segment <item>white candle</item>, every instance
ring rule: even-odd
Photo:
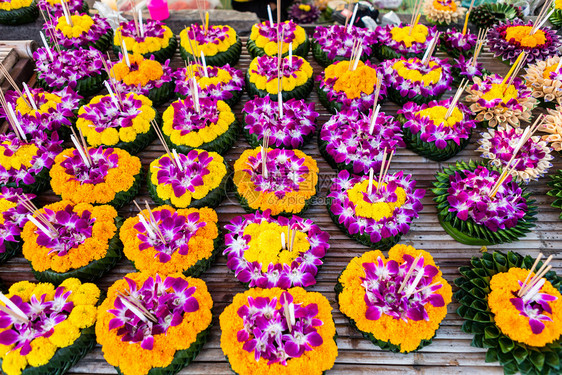
[[[32,96],[28,86],[24,81],[23,83],[24,91],[25,91],[28,98],[34,110],[36,110],[38,109],[34,99],[33,96]]]
[[[109,93],[111,98],[113,101],[116,107],[119,109],[120,107],[116,97],[108,82],[109,81],[104,81],[105,86]]]
[[[63,11],[65,18],[68,24],[72,26],[72,21],[69,13],[68,10],[65,5],[64,0],[60,0],[60,1]]]
[[[30,214],[27,214],[27,219],[30,221],[39,229],[46,235],[51,238],[53,238],[53,233],[42,224]]]
[[[286,241],[285,234],[283,231],[281,234],[281,243],[283,251],[285,248],[286,250]]]
[[[280,90],[278,93],[278,105],[279,115],[279,119],[282,119],[283,117],[283,102],[282,93]]]
[[[206,62],[205,57],[203,51],[200,52],[201,56],[201,59],[205,76],[206,77],[208,78],[208,74]]]
[[[370,130],[369,128],[369,133],[371,136],[374,129],[374,126],[380,110],[380,104],[378,104],[373,115],[371,119]]]
[[[363,51],[363,46],[362,44],[359,48],[357,56],[354,62],[353,69],[352,69],[353,71],[356,70],[359,61]]]
[[[124,40],[122,40],[122,45],[124,57],[126,64],[130,69],[131,66],[130,61],[127,48]]]
[[[90,164],[88,159],[85,154],[80,144],[74,135],[71,135],[71,139],[74,145],[82,159],[88,168],[91,168],[91,164]]]
[[[178,168],[179,166],[180,171],[182,171],[184,170],[183,166],[180,161],[179,156],[176,150],[174,148],[172,151],[174,157],[177,162]]]
[[[357,13],[358,8],[358,4],[356,4],[354,8],[352,16],[350,21],[347,27],[347,33],[349,33],[351,32],[351,28],[353,25],[354,24]]]
[[[289,45],[289,65],[292,69],[292,60],[293,50],[292,41]]]
[[[0,293],[0,301],[1,301],[11,310],[23,320],[28,321],[27,315],[16,305],[8,298],[1,292]]]
[[[122,297],[120,297],[123,304],[134,314],[140,319],[144,322],[147,322],[148,320],[146,316],[136,307],[124,298]]]
[[[144,37],[144,29],[142,17],[142,9],[139,9],[138,12],[139,21],[139,25],[141,36],[142,37]]]
[[[270,27],[273,27],[274,25],[272,14],[271,8],[269,4],[268,4],[267,8],[268,14],[270,25]]]
[[[196,111],[199,112],[199,101],[198,86],[195,77],[192,77],[193,83],[193,91],[195,107]]]
[[[52,52],[46,40],[45,36],[42,31],[40,31],[40,35],[45,48],[46,49],[50,59],[52,62],[54,59],[54,57]]]
[[[19,133],[21,138],[26,142],[28,141],[25,133],[21,127],[21,126],[19,122],[11,105],[12,104],[6,103],[9,114],[12,118],[14,123],[15,129],[14,130]]]
[[[369,173],[369,178],[368,189],[367,193],[370,195],[372,194],[373,186],[374,171],[373,168],[370,168]]]
[[[150,238],[155,238],[155,234],[154,232],[142,214],[138,213],[139,221],[142,223],[146,230],[149,235]]]

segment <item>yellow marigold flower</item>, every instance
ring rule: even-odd
[[[20,349],[16,349],[18,350],[8,352],[2,359],[2,370],[8,375],[20,375],[27,366],[28,360],[27,362],[26,356],[22,356],[20,353]]]
[[[20,296],[25,303],[29,302],[31,296],[36,288],[35,284],[28,281],[21,281],[12,285],[9,289],[9,295],[11,296],[16,295]]]
[[[546,36],[545,32],[539,29],[533,34],[531,35],[532,26],[511,26],[506,28],[505,33],[505,40],[518,42],[522,47],[526,47],[533,48],[542,45],[546,43]]]
[[[506,89],[505,85],[497,83],[491,83],[491,89],[487,92],[482,95],[482,99],[486,101],[491,101],[495,99],[501,98],[504,104],[508,103],[511,99],[518,99],[519,95],[515,85],[510,85]]]
[[[397,196],[397,200],[394,202],[380,202],[370,203],[364,200],[364,195],[368,190],[369,180],[364,180],[347,191],[348,196],[351,202],[353,202],[356,206],[355,212],[361,216],[375,219],[377,221],[393,216],[394,210],[402,206],[405,202],[407,197],[404,189],[400,187],[397,187],[395,192]],[[373,183],[373,189],[378,188],[378,184],[375,180]]]
[[[424,86],[437,83],[441,79],[442,71],[440,67],[431,71],[426,74],[422,74],[417,70],[410,70],[405,66],[406,60],[399,60],[393,64],[392,68],[402,77],[407,80],[414,82],[422,82]],[[438,62],[430,61],[428,66],[433,67],[438,66]]]
[[[43,99],[41,100],[46,102],[40,105],[38,109],[36,110],[29,106],[26,100],[22,96],[18,97],[16,104],[16,112],[19,112],[24,115],[28,114],[35,117],[40,114],[48,113],[50,109],[56,108],[57,104],[62,102],[61,97],[55,94],[45,92],[36,94]]]
[[[231,26],[219,25],[211,25],[210,28],[221,28],[219,29],[227,28],[227,31],[223,34],[226,36],[224,40],[216,39],[210,43],[200,44],[196,40],[191,40],[191,46],[188,34],[190,27],[183,29],[180,33],[180,45],[191,55],[192,47],[196,56],[200,55],[201,51],[207,56],[213,56],[220,52],[225,52],[233,45],[236,43],[236,31]]]
[[[372,94],[377,81],[377,73],[375,69],[359,61],[357,69],[353,71],[348,69],[350,62],[348,61],[342,61],[342,62],[328,66],[325,71],[325,80],[334,78],[338,79],[333,86],[336,91],[345,92],[348,99],[359,98],[362,93],[368,95]]]
[[[75,305],[96,305],[99,299],[100,295],[100,290],[95,284],[91,283],[84,283],[75,291],[71,294],[69,299],[74,302]]]
[[[24,166],[30,169],[32,159],[37,155],[38,151],[38,147],[32,144],[22,145],[13,155],[8,156],[3,153],[0,154],[0,165],[7,170],[14,169],[19,170]],[[10,141],[6,141],[1,144],[11,145]]]
[[[121,46],[121,42],[124,41],[130,54],[143,54],[155,52],[165,48],[169,46],[170,40],[173,36],[173,33],[168,26],[163,26],[165,30],[162,37],[145,37],[143,41],[139,42],[134,38],[122,36],[122,25],[115,32],[113,44],[116,46]]]
[[[437,126],[442,125],[447,127],[451,127],[463,120],[463,114],[456,106],[453,110],[452,114],[446,119],[445,118],[449,109],[449,108],[442,106],[434,106],[418,112],[416,114],[422,117],[426,117],[430,119]]]
[[[414,28],[410,34],[410,30],[411,26],[397,27],[393,27],[391,31],[392,39],[398,42],[403,42],[406,47],[411,47],[414,42],[420,43],[424,43],[426,41],[428,34],[428,27],[419,23],[414,26]]]
[[[67,278],[69,279],[65,279],[59,286],[61,286],[65,288],[67,290],[74,291],[78,290],[78,289],[82,284],[80,280],[76,278]]]
[[[79,305],[74,307],[70,314],[68,318],[71,323],[78,328],[81,329],[89,327],[95,324],[97,315],[97,308],[92,305]]]
[[[79,327],[75,326],[72,322],[67,319],[54,327],[54,331],[52,335],[48,338],[56,347],[63,348],[72,345],[75,341],[80,335]],[[80,307],[81,306],[76,306],[73,310]]]
[[[93,19],[88,15],[71,15],[72,26],[68,23],[65,16],[59,17],[57,21],[56,29],[61,31],[65,37],[72,38],[78,38],[83,34],[87,34],[94,23]]]
[[[55,288],[53,284],[49,283],[40,283],[35,286],[35,287],[31,293],[31,296],[35,296],[38,300],[40,300],[42,295],[46,295],[46,300],[50,300],[53,299],[55,292]]]
[[[10,0],[12,1],[0,2],[0,10],[6,11],[10,11],[26,7],[28,7],[32,4],[32,0]]]
[[[26,358],[30,366],[38,367],[47,364],[56,352],[57,348],[48,338],[43,337],[39,337],[31,341],[31,351],[27,354]]]

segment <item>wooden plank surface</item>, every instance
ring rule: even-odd
[[[345,236],[330,220],[325,206],[321,204],[312,207],[303,216],[314,220],[321,228],[329,233],[331,247],[324,260],[325,264],[317,278],[318,284],[308,290],[322,292],[332,303],[334,318],[337,326],[339,355],[331,374],[369,374],[376,373],[401,374],[502,374],[502,369],[496,364],[485,363],[485,350],[470,347],[472,337],[459,330],[463,320],[454,312],[458,306],[454,301],[448,308],[449,313],[443,322],[432,344],[419,352],[405,355],[382,351],[349,326],[346,318],[338,311],[333,290],[337,277],[353,256],[360,255],[368,249]],[[432,193],[428,190],[423,200],[424,208],[419,219],[415,220],[409,233],[400,242],[430,251],[450,284],[459,276],[458,267],[468,265],[468,260],[479,253],[481,248],[459,244],[445,233],[438,222]],[[202,277],[207,283],[215,304],[213,310],[215,319],[210,339],[194,362],[179,374],[231,374],[220,347],[220,333],[218,317],[225,307],[231,302],[233,295],[245,290],[226,266],[226,258],[220,255],[212,267]],[[536,230],[517,243],[491,247],[490,249],[513,250],[536,256],[540,250],[547,255],[559,253],[562,243],[558,210],[549,206],[553,199],[545,195],[547,177],[530,185],[540,207]],[[441,163],[430,161],[405,149],[399,149],[391,165],[391,172],[402,170],[413,175],[420,188],[430,189],[435,173],[445,165],[459,159],[466,160],[479,158],[475,150],[481,128],[472,137],[471,144],[456,157],[447,162]],[[69,372],[73,374],[112,374],[116,371],[104,361],[99,345]],[[0,268],[0,278],[9,285],[20,280],[34,280],[27,261],[20,256],[11,260]],[[321,178],[319,201],[325,198],[335,172],[320,155],[315,141],[302,149],[318,161]],[[217,210],[221,227],[244,212],[230,191],[227,198]],[[99,281],[99,285],[104,289],[133,269],[129,261],[123,258],[117,267]],[[146,171],[151,161],[163,153],[162,147],[155,141],[139,155]],[[505,74],[507,67],[493,59],[490,53],[484,52],[480,59],[491,72]],[[243,150],[249,147],[241,134],[236,144],[224,157],[232,165]],[[327,121],[330,116],[318,101],[318,96],[314,92],[309,99],[316,102],[316,110],[320,112],[319,125]],[[39,196],[40,203],[44,204],[59,200],[49,191]],[[237,68],[246,70],[250,60],[245,48]],[[399,108],[393,103],[384,103],[383,110],[388,114],[394,115]],[[136,214],[136,209],[131,205],[119,211],[124,218]],[[234,109],[239,119],[243,103],[249,99],[245,93],[241,102]],[[184,65],[177,53],[171,65],[176,68]],[[144,183],[137,199],[149,199]],[[562,167],[559,156],[555,156],[553,171]],[[552,263],[559,272],[562,262],[558,255]],[[322,69],[313,61],[315,75]]]

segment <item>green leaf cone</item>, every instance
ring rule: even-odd
[[[488,28],[500,22],[505,21],[513,20],[517,18],[521,18],[522,14],[520,10],[512,5],[501,3],[486,3],[473,8],[469,16],[469,21],[474,24],[479,28]]]
[[[5,252],[1,253],[0,254],[0,264],[4,263],[13,257],[17,254],[21,252],[22,245],[22,241],[20,236],[16,236],[18,237],[15,237],[16,242],[8,241],[4,241]]]
[[[380,61],[395,59],[398,59],[403,56],[407,58],[415,57],[422,58],[424,54],[423,52],[419,53],[413,53],[401,54],[395,51],[391,48],[387,46],[383,45],[378,45],[374,50],[374,56]]]
[[[555,27],[560,28],[562,25],[562,9],[555,9],[551,16],[550,15],[549,20]]]
[[[104,86],[103,83],[107,77],[107,73],[102,70],[97,74],[78,80],[75,88],[74,89],[78,94],[84,97],[92,96],[96,94],[102,90]],[[48,91],[52,91],[61,89],[64,87],[55,87],[51,86],[45,82],[45,80],[41,78],[37,78],[37,84],[42,88]]]
[[[556,198],[551,204],[552,207],[562,209],[562,170],[559,170],[553,174],[549,176],[551,180],[547,183],[550,188],[546,195]],[[562,212],[559,217],[562,219]]]
[[[456,311],[465,321],[462,327],[463,332],[474,334],[472,346],[488,349],[486,355],[486,362],[499,362],[504,368],[504,374],[513,374],[517,373],[533,375],[559,374],[561,369],[560,364],[560,357],[562,353],[562,347],[560,339],[541,348],[534,347],[512,340],[502,332],[494,323],[494,315],[489,308],[487,300],[490,289],[490,278],[498,273],[505,272],[510,268],[515,267],[526,269],[530,269],[536,259],[529,256],[523,256],[514,252],[505,253],[498,251],[493,253],[483,253],[481,257],[472,257],[471,266],[458,268],[462,276],[456,279],[455,283],[459,289],[454,295],[461,305]],[[562,278],[558,277],[555,272],[551,271],[544,276],[557,290],[562,290]],[[542,265],[540,261],[538,267]]]

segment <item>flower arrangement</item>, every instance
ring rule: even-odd
[[[152,56],[148,59],[139,54],[130,54],[126,60],[121,56],[120,60],[114,63],[111,68],[110,75],[119,92],[133,92],[147,97],[152,101],[154,106],[158,106],[166,102],[173,93],[174,86],[172,69],[169,65],[169,60],[162,64]]]
[[[386,258],[380,250],[366,252],[360,257],[354,257],[338,278],[335,289],[340,311],[350,320],[351,325],[359,330],[365,338],[382,349],[404,353],[416,351],[430,344],[447,312],[447,306],[452,300],[452,288],[444,278],[430,253],[404,245],[396,245],[390,249]]]
[[[279,86],[278,71],[278,56],[262,56],[254,58],[250,64],[245,76],[246,80],[246,86],[248,93],[251,97],[257,96],[262,97],[269,96],[273,100],[277,100],[280,85],[284,102],[290,99],[307,99],[312,90],[314,83],[312,66],[302,57],[293,55],[292,58],[286,57],[282,58],[280,70],[281,82]]]
[[[399,147],[405,147],[402,137],[400,124],[391,116],[386,116],[383,112],[379,112],[373,126],[374,131],[370,132],[372,113],[367,115],[353,110],[344,110],[332,116],[322,127],[319,134],[318,143],[320,153],[332,167],[338,170],[347,170],[351,173],[362,174],[368,174],[371,168],[376,172],[380,171],[382,162],[383,152],[385,148],[389,154]]]
[[[17,25],[30,23],[35,21],[39,15],[39,11],[34,0],[7,0],[0,3],[0,24],[9,25]]]
[[[199,59],[202,51],[204,55],[207,65],[212,66],[225,66],[223,65],[235,66],[237,63],[241,54],[242,47],[242,43],[236,32],[231,26],[225,25],[208,25],[204,27],[198,24],[194,23],[180,32],[180,53],[182,58],[186,61],[193,61]],[[194,59],[192,53],[196,54]]]
[[[38,7],[44,11],[49,13],[58,18],[59,17],[65,15],[61,4],[59,0],[38,0]],[[83,14],[88,14],[89,8],[87,1],[81,0],[65,0],[66,6],[70,14],[80,13]]]
[[[560,0],[556,0],[553,5],[553,9],[554,9],[553,13],[551,14],[549,18],[549,22],[556,27],[560,28],[562,25],[562,1]]]
[[[198,99],[197,103],[190,95],[184,99],[179,99],[174,102],[164,111],[162,131],[164,139],[170,148],[184,154],[196,148],[222,154],[229,150],[237,139],[238,123],[232,109],[224,102],[210,97]]]
[[[21,124],[27,127],[22,129],[25,134],[33,135],[37,132],[50,132],[58,131],[61,139],[68,130],[76,121],[77,113],[83,98],[75,92],[69,86],[59,91],[49,92],[41,88],[30,88],[31,99],[26,93],[22,98],[16,91],[10,90],[5,93],[6,102],[13,107],[15,113],[18,118],[22,118],[26,120]],[[0,109],[0,118],[7,118],[4,109]]]
[[[278,287],[284,289],[295,287],[308,287],[316,284],[316,276],[323,263],[322,259],[329,248],[329,234],[323,231],[310,220],[294,216],[287,218],[280,216],[276,219],[270,216],[271,211],[267,209],[264,213],[259,212],[234,218],[225,228],[228,232],[225,237],[225,247],[224,254],[228,258],[227,266],[234,272],[237,279],[248,287],[271,288]]]
[[[129,53],[134,55],[139,54],[148,59],[152,57],[163,64],[166,60],[171,59],[177,48],[177,40],[171,29],[163,23],[149,18],[143,21],[142,30],[135,25],[135,20],[131,20],[126,22],[122,22],[117,29],[113,38],[113,49],[116,55],[120,52],[123,44],[124,43]]]
[[[453,0],[425,0],[423,6],[423,12],[428,22],[438,25],[448,25],[452,23],[457,23],[464,18],[467,9],[460,6],[460,3]]]
[[[477,41],[477,36],[469,31],[465,33],[454,28],[452,28],[441,34],[440,37],[440,49],[444,52],[455,58],[457,58],[462,55],[466,58],[472,57]],[[438,1],[440,0],[433,0]]]
[[[502,125],[509,124],[516,127],[520,127],[520,120],[529,121],[532,115],[532,111],[536,106],[538,102],[532,95],[533,90],[527,87],[521,78],[514,78],[509,85],[507,83],[503,83],[504,79],[498,74],[488,75],[483,78],[475,77],[473,85],[467,88],[469,95],[466,95],[464,99],[475,116],[475,120],[489,127],[494,127]]]
[[[48,91],[58,91],[70,87],[81,96],[86,97],[93,95],[101,90],[103,86],[103,81],[107,78],[107,74],[103,69],[103,64],[102,57],[98,51],[92,47],[88,49],[61,50],[60,53],[54,49],[39,48],[32,54],[36,64],[37,80],[37,84],[44,89]]]
[[[482,81],[485,75],[491,74],[488,70],[484,68],[483,64],[478,62],[474,63],[472,58],[467,59],[463,55],[459,55],[459,57],[453,60],[453,64],[451,70],[452,75],[453,79],[452,84],[455,86],[459,86],[464,78],[469,82],[473,81],[475,77],[479,77]]]
[[[28,281],[23,281],[13,284],[3,300],[6,306],[0,313],[2,328],[0,335],[0,343],[3,349],[0,356],[3,372],[8,375],[33,374],[55,374],[64,369],[69,369],[94,348],[96,342],[94,328],[97,316],[97,306],[100,296],[100,291],[96,285],[89,283],[81,283],[77,278],[68,278],[57,287],[49,283],[36,284]]]
[[[534,224],[537,208],[530,198],[530,194],[509,175],[500,180],[500,172],[492,166],[486,166],[481,162],[475,162],[471,160],[467,163],[460,161],[445,168],[436,174],[436,179],[433,183],[434,200],[437,204],[438,217],[441,224],[447,233],[456,240],[464,244],[485,246],[516,241],[530,231]]]
[[[282,118],[280,116],[278,103],[272,100],[268,97],[262,98],[257,97],[245,103],[243,111],[244,115],[243,126],[244,134],[251,147],[258,147],[263,141],[264,135],[267,134],[269,138],[268,142],[271,147],[278,148],[300,148],[310,141],[316,131],[316,121],[319,115],[314,109],[314,103],[306,103],[305,100],[299,100],[291,99],[282,103]]]
[[[121,221],[113,207],[107,205],[95,206],[86,203],[74,204],[69,201],[60,201],[45,206],[35,211],[33,215],[34,220],[26,223],[21,234],[23,242],[23,255],[30,263],[35,277],[42,282],[51,282],[57,284],[70,277],[77,278],[83,281],[93,281],[99,278],[120,260],[122,247],[117,234]]]
[[[299,286],[285,291],[279,288],[266,289],[254,288],[234,296],[232,304],[226,307],[220,316],[221,336],[221,347],[234,373],[242,375],[262,373],[272,373],[281,375],[300,373],[314,375],[319,375],[332,368],[338,353],[335,337],[336,332],[329,301],[318,292],[307,292]]]
[[[76,14],[70,16],[71,24],[64,15],[60,15],[57,19],[53,19],[44,24],[43,29],[48,38],[50,45],[58,44],[65,49],[72,49],[81,48],[86,49],[90,46],[102,52],[107,51],[113,34],[113,30],[107,20],[99,15],[95,14],[91,16],[87,14]],[[55,40],[50,36],[54,34]]]
[[[271,210],[272,216],[298,214],[304,212],[308,207],[312,198],[316,195],[319,169],[315,160],[298,149],[291,150],[263,148],[258,146],[257,148],[244,151],[234,165],[234,183],[236,187],[236,195],[244,209],[248,212]]]
[[[176,210],[170,206],[165,205],[152,210],[143,210],[141,214],[130,218],[126,220],[120,230],[120,238],[124,245],[124,254],[134,265],[135,269],[152,274],[168,275],[178,273],[182,273],[186,276],[198,277],[209,268],[219,251],[220,235],[217,224],[218,218],[216,212],[212,209],[205,207],[199,209],[193,208]]]
[[[32,139],[26,140],[22,140],[17,137],[15,133],[10,133],[0,134],[0,188],[4,186],[15,188],[21,188],[26,193],[38,193],[44,190],[48,183],[49,170],[54,163],[54,159],[62,150],[61,145],[63,141],[59,140],[58,136],[55,132],[50,136],[45,133],[37,132]],[[21,122],[25,124],[25,120]]]
[[[430,101],[437,100],[447,91],[451,89],[452,78],[451,71],[451,66],[446,59],[442,59],[435,57],[429,57],[426,65],[419,57],[406,58],[402,57],[398,59],[389,60],[382,62],[382,70],[384,74],[384,81],[388,86],[388,98],[398,104],[403,105],[409,102],[413,102],[417,104],[429,103]]]
[[[208,66],[205,70],[201,65],[195,64],[191,64],[191,68],[196,81],[199,99],[209,97],[223,101],[231,107],[238,103],[243,93],[245,85],[244,74],[241,70],[233,68],[229,64],[219,67]],[[178,97],[182,99],[191,96],[190,87],[190,76],[186,68],[180,68],[172,74],[175,81],[175,92]]]
[[[554,158],[551,154],[551,150],[546,141],[541,140],[539,136],[532,136],[525,142],[517,153],[511,166],[515,166],[512,175],[517,183],[523,183],[527,184],[531,181],[536,181],[546,173],[552,165],[550,161]],[[514,128],[509,125],[506,125],[495,128],[491,128],[482,134],[482,138],[478,142],[480,146],[476,151],[480,153],[483,158],[488,160],[490,165],[501,169],[506,167],[514,154],[517,145],[523,136],[524,130],[520,128]]]
[[[55,162],[50,172],[51,180],[51,189],[63,199],[74,203],[109,204],[116,208],[120,208],[131,201],[137,194],[139,190],[142,172],[142,167],[139,157],[131,156],[127,151],[116,148],[109,148],[103,149],[101,146],[97,148],[88,148],[86,160],[80,155],[80,151],[75,148],[66,149],[55,158]]]
[[[288,56],[289,49],[289,45],[292,44],[293,54],[301,57],[306,58],[310,47],[310,43],[305,29],[290,20],[284,22],[283,21],[279,28],[277,23],[271,23],[267,21],[253,25],[251,31],[247,44],[247,49],[250,55],[254,58],[260,56],[277,56],[279,48],[279,37],[283,37],[281,48],[282,57]]]
[[[36,197],[32,194],[24,194],[22,189],[18,189],[3,187],[0,190],[0,263],[3,263],[15,255],[21,248],[21,231],[28,220],[27,216],[29,210],[21,201],[30,201]]]
[[[497,2],[492,3],[483,3],[473,8],[470,13],[469,17],[469,21],[481,29],[487,29],[499,23],[523,18],[523,14],[520,8],[504,2],[501,3]]]
[[[476,126],[476,122],[470,118],[471,112],[463,103],[455,103],[452,112],[450,108],[453,104],[453,97],[439,101],[432,101],[427,104],[406,103],[403,108],[398,111],[398,119],[402,125],[403,136],[407,147],[418,154],[436,161],[447,160],[462,151],[468,144],[473,130]]]
[[[96,96],[86,105],[81,107],[78,114],[77,126],[90,146],[95,147],[102,146],[123,149],[134,155],[147,146],[154,139],[155,133],[150,123],[157,119],[157,112],[152,106],[152,101],[146,97],[132,92],[125,94],[118,93],[119,100],[113,94]]]
[[[419,23],[413,26],[413,30],[411,32],[412,25],[389,25],[376,27],[376,39],[378,42],[377,46],[374,50],[375,56],[379,61],[390,59],[396,59],[402,56],[409,57],[417,57],[421,58],[430,45],[432,41],[437,35],[437,29],[435,26],[429,27]]]
[[[558,56],[553,56],[546,60],[538,61],[526,67],[525,82],[528,87],[533,90],[532,96],[538,99],[541,106],[554,109],[555,105],[562,105],[562,71],[560,71],[559,66],[562,59]]]
[[[499,23],[490,28],[487,37],[488,46],[491,52],[502,61],[512,65],[523,51],[527,52],[526,64],[533,64],[538,61],[545,60],[558,54],[558,50],[562,44],[557,34],[548,27],[542,27],[532,34],[533,24],[531,21],[527,23],[520,20],[513,20]]]
[[[191,207],[196,208],[206,207],[213,208],[217,207],[226,195],[227,173],[227,166],[222,156],[215,152],[208,152],[203,150],[195,149],[185,154],[179,154],[173,157],[169,154],[165,154],[153,161],[150,165],[148,176],[148,191],[154,202],[160,205],[166,204],[179,208]]]
[[[318,93],[320,101],[330,112],[335,113],[347,109],[356,110],[360,112],[365,112],[372,108],[375,100],[376,87],[378,80],[382,78],[381,70],[369,62],[358,61],[357,67],[353,70],[349,66],[354,67],[354,62],[345,61],[337,61],[333,64],[327,67],[317,78],[319,82]],[[379,103],[382,103],[386,97],[387,91],[385,82],[383,82],[380,90],[379,99]]]
[[[206,341],[212,319],[213,302],[204,281],[179,274],[164,276],[141,273],[127,274],[124,279],[118,280],[109,288],[106,300],[100,305],[95,330],[98,343],[102,346],[104,357],[108,363],[116,367],[118,372],[127,375],[144,375],[156,373],[164,375],[173,375],[191,362],[197,355]]]
[[[421,201],[425,194],[425,189],[415,189],[416,182],[411,175],[406,175],[402,172],[386,175],[380,189],[378,181],[373,181],[373,188],[369,194],[369,175],[359,176],[351,175],[348,171],[344,170],[339,172],[330,188],[328,196],[327,205],[330,216],[335,224],[349,237],[366,246],[384,251],[388,250],[398,242],[403,234],[407,233],[413,220],[423,208]]]
[[[313,3],[309,3],[295,2],[287,10],[288,18],[294,22],[298,24],[311,24],[316,22],[320,16],[321,12],[319,8]]]
[[[470,345],[481,348],[487,348],[486,362],[499,362],[503,367],[505,373],[555,373],[559,371],[558,359],[562,354],[560,346],[562,297],[560,294],[561,280],[554,271],[547,272],[538,281],[536,290],[519,297],[522,287],[530,279],[526,276],[539,276],[530,271],[536,266],[541,267],[542,262],[536,262],[530,255],[524,256],[514,252],[503,253],[495,250],[495,252],[485,252],[480,256],[472,258],[468,267],[460,267],[461,277],[456,279],[455,283],[459,288],[453,297],[461,303],[456,312],[465,320],[461,330],[475,336]],[[546,360],[536,361],[538,357]]]
[[[313,35],[312,44],[312,52],[315,59],[321,66],[326,67],[340,60],[350,60],[352,56],[353,43],[356,39],[363,47],[361,59],[364,61],[374,54],[374,46],[377,44],[376,33],[370,29],[357,27],[352,25],[349,29],[342,25],[337,24],[328,26],[317,26]]]
[[[550,147],[554,150],[560,152],[562,151],[562,112],[560,107],[557,105],[555,109],[547,109],[547,113],[544,117],[544,121],[538,129],[541,131],[548,133],[541,137],[542,140],[548,142]]]

